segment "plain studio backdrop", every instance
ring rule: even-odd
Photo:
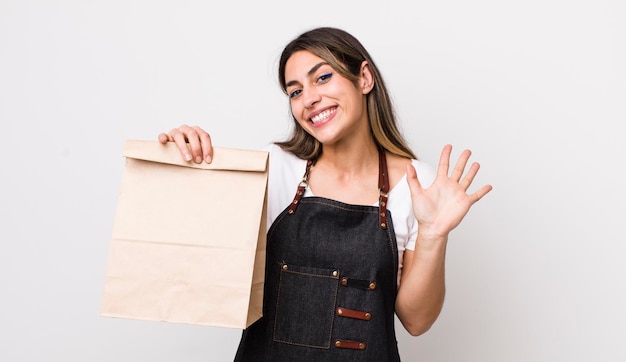
[[[453,143],[455,155],[469,147],[482,166],[474,187],[490,182],[495,189],[472,209],[460,227],[451,233],[447,258],[447,298],[441,316],[429,332],[415,339],[397,325],[401,353],[405,361],[626,361],[623,332],[626,321],[625,245],[624,134],[626,89],[625,8],[622,0],[439,1],[435,2],[365,1],[77,1],[1,0],[0,7],[0,145],[2,165],[0,248],[0,361],[232,361],[241,330],[110,318],[99,316],[108,248],[123,166],[122,148],[126,139],[156,140],[157,134],[184,123],[200,125],[211,132],[215,145],[253,149],[286,136],[290,126],[287,100],[277,87],[276,66],[282,46],[306,29],[329,25],[346,29],[362,41],[382,71],[398,111],[401,126],[419,157],[435,166],[442,146]]]

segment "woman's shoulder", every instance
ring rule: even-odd
[[[274,220],[285,208],[291,202],[303,175],[306,165],[306,161],[299,158],[292,153],[284,150],[276,144],[269,144],[262,148],[269,153],[268,203],[268,229]]]
[[[429,164],[423,161],[408,158],[396,155],[387,155],[390,180],[392,187],[400,182],[406,182],[406,168],[410,163],[415,169],[419,180],[423,187],[428,187],[433,181],[435,177],[435,172],[433,167]]]
[[[272,166],[292,168],[302,168],[301,165],[305,165],[306,161],[297,157],[297,156],[290,152],[284,150],[279,146],[274,143],[269,143],[261,149],[269,153],[270,157],[270,171],[271,173]]]
[[[412,159],[411,162],[416,171],[416,173],[422,187],[426,188],[430,186],[434,180],[436,176],[436,172],[434,168],[429,164],[423,161]]]

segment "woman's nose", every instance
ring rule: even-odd
[[[304,104],[305,108],[310,108],[314,106],[315,104],[321,100],[321,97],[319,93],[313,88],[309,88],[309,89],[304,90]]]

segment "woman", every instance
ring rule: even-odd
[[[268,216],[271,226],[268,231],[263,317],[244,331],[235,360],[273,361],[281,360],[330,361],[358,360],[377,361],[399,361],[394,326],[394,312],[409,333],[416,336],[428,330],[437,318],[443,305],[445,252],[449,233],[459,224],[472,205],[492,189],[487,184],[471,195],[466,193],[479,168],[475,162],[466,170],[470,150],[463,151],[449,173],[451,145],[444,146],[436,173],[427,165],[417,160],[397,128],[393,109],[383,80],[373,60],[357,39],[340,29],[324,27],[303,33],[284,48],[279,65],[279,81],[288,98],[295,125],[291,139],[270,146],[270,176],[268,196]],[[212,146],[210,135],[201,128],[184,125],[158,137],[161,142],[176,142],[186,161],[211,162]]]

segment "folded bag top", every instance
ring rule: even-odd
[[[194,162],[188,162],[183,159],[175,143],[171,142],[163,144],[156,141],[138,140],[129,140],[125,143],[123,155],[128,158],[149,161],[197,169],[263,172],[267,170],[268,157],[268,153],[264,151],[240,149],[217,147],[213,147],[213,159],[210,164],[205,162],[198,164]]]

